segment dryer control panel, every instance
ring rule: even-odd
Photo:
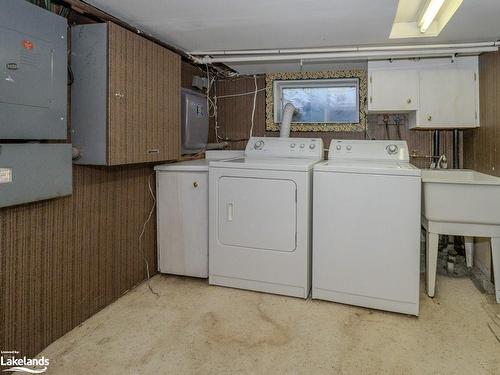
[[[328,160],[337,159],[368,160],[373,161],[396,161],[409,162],[409,156],[408,147],[406,141],[396,140],[332,140],[329,147]]]
[[[245,156],[250,157],[292,157],[322,160],[323,158],[323,142],[321,138],[289,138],[267,137],[252,137],[247,144],[245,152]]]

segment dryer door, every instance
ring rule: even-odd
[[[296,249],[296,183],[290,180],[235,177],[223,177],[219,180],[218,215],[218,228],[219,242],[225,245],[267,250],[291,252]]]

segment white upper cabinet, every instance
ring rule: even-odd
[[[465,128],[476,127],[479,125],[478,116],[478,94],[477,63],[474,65],[458,59],[455,63],[449,63],[420,71],[420,109],[417,116],[416,127],[429,128],[439,127],[440,128]]]
[[[418,106],[419,92],[418,80],[419,78],[417,69],[408,69],[408,63],[402,65],[400,61],[396,61],[387,66],[387,62],[369,62],[369,80],[368,105],[369,111],[378,112],[395,112],[400,111],[404,112],[408,111],[417,110]]]
[[[410,128],[430,129],[435,128],[471,128],[479,126],[479,94],[478,71],[478,57],[462,57],[455,59],[453,63],[450,58],[442,59],[428,59],[416,61],[380,61],[368,63],[368,110],[372,112],[409,112]]]

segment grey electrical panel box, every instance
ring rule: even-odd
[[[81,156],[74,164],[107,165],[107,132],[108,68],[108,42],[108,25],[104,23],[97,23],[73,26],[71,30],[72,46],[71,51],[72,67],[75,77],[71,90],[72,96],[71,110],[72,122],[72,143],[81,151]]]
[[[67,138],[67,19],[22,0],[2,0],[0,15],[0,139],[31,139],[35,140]]]
[[[72,148],[70,144],[53,144],[25,143],[23,144],[0,144],[0,207],[4,207],[68,195],[72,194]]]
[[[182,154],[195,154],[205,149],[207,145],[208,137],[209,120],[207,106],[207,99],[205,95],[188,89],[182,89],[181,95],[182,143]]]

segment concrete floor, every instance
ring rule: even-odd
[[[237,372],[259,374],[377,374],[500,374],[500,364],[500,307],[493,302],[493,297],[480,294],[469,279],[455,279],[439,276],[437,282],[437,298],[431,299],[421,292],[421,313],[419,318],[326,302],[283,297],[206,285],[207,281],[171,276],[155,276],[150,283],[161,297],[151,294],[144,283],[55,342],[40,354],[50,359],[49,374],[232,374]]]

